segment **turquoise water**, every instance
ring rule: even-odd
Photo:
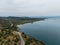
[[[37,39],[42,41],[47,45],[60,45],[60,19],[56,19],[58,18],[54,19],[47,19],[42,21],[38,21],[33,23],[23,24],[25,25],[20,25],[21,31],[24,32],[29,35],[36,38]]]

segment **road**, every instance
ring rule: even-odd
[[[21,44],[19,45],[25,45],[25,42],[20,32],[16,32],[19,34],[21,40]]]

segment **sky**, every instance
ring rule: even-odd
[[[0,0],[0,16],[60,16],[60,0]]]

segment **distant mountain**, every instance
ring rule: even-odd
[[[31,17],[34,18],[60,18],[60,16],[39,16],[37,17]]]

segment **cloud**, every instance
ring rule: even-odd
[[[47,16],[45,15],[50,16],[54,15],[52,16],[60,15],[60,5],[59,7],[60,3],[60,0],[0,0],[0,15],[6,15],[6,16],[10,15],[17,16],[15,15],[22,16]]]

